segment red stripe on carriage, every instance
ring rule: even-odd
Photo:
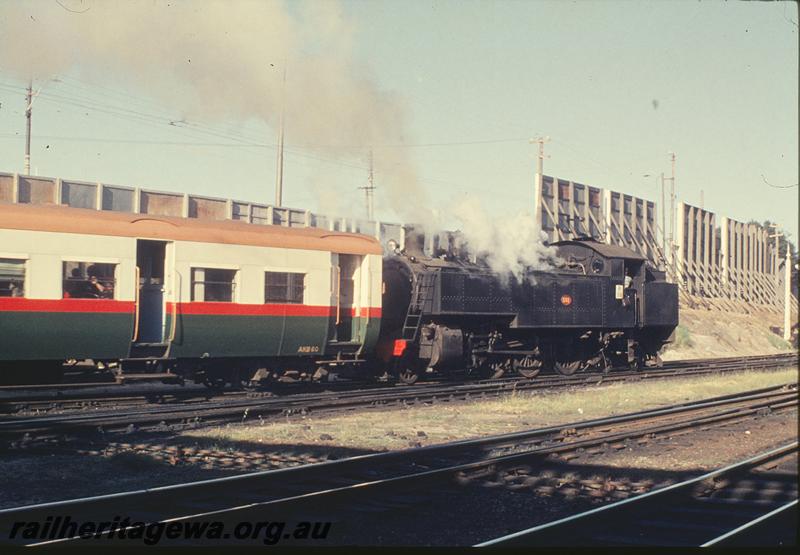
[[[191,302],[187,303],[179,303],[178,313],[185,315],[220,315],[243,316],[284,316],[307,317],[329,317],[335,314],[337,307],[321,306],[313,306],[297,304],[247,304],[220,302]],[[351,316],[356,317],[360,311],[360,317],[381,318],[381,307],[369,307],[371,308],[351,309]],[[168,303],[168,313],[172,315],[175,311],[175,303]]]
[[[77,299],[73,298],[61,299],[32,299],[17,297],[0,297],[0,311],[17,312],[43,312],[66,313],[134,313],[136,304],[132,301],[121,301],[106,299]]]
[[[357,317],[355,316],[374,318],[381,318],[382,314],[382,307],[364,307],[360,309],[360,314],[356,313],[358,309],[352,309],[352,316]]]
[[[248,304],[217,302],[191,302],[179,303],[179,313],[186,315],[222,315],[245,316],[283,316],[308,317],[329,317],[336,314],[336,307],[303,305],[297,304]],[[0,297],[0,311],[15,312],[94,313],[135,313],[135,302],[104,299],[32,299],[16,297]],[[382,311],[380,307],[364,307],[359,309],[351,308],[351,316],[358,317],[381,318]],[[173,315],[175,303],[169,302],[167,306],[167,312]]]
[[[320,306],[312,306],[296,304],[246,304],[222,302],[189,302],[187,303],[179,303],[178,313],[185,315],[220,315],[243,316],[286,316],[327,317],[331,315],[332,307]],[[169,313],[173,313],[175,303],[170,303]]]

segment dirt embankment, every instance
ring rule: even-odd
[[[781,314],[764,311],[747,314],[680,307],[680,323],[674,335],[674,343],[666,347],[662,356],[666,360],[770,354],[791,351],[791,346],[779,335],[773,332],[770,327],[782,327],[783,319]]]

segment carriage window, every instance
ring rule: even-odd
[[[265,302],[279,302],[303,304],[304,284],[305,274],[300,273],[266,272],[265,276]]]
[[[0,297],[24,297],[25,265],[25,261],[23,260],[0,258]]]
[[[192,268],[192,280],[191,301],[217,302],[233,302],[234,297],[236,270],[200,268]]]
[[[113,299],[115,290],[115,276],[116,264],[85,262],[63,262],[62,282],[64,298],[82,298]]]

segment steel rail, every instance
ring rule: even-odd
[[[720,545],[736,540],[752,532],[754,528],[775,519],[783,517],[790,511],[794,509],[795,513],[797,512],[798,500],[796,499],[788,503],[754,519],[718,537],[708,541],[699,547],[708,547]],[[794,515],[793,519],[796,524],[797,521],[797,515]]]
[[[559,388],[590,384],[605,384],[622,381],[694,376],[727,371],[736,371],[737,367],[684,368],[680,371],[670,369],[639,372],[633,371],[599,375],[594,374],[568,377],[554,377],[541,380],[526,381],[514,380],[465,384],[440,384],[434,387],[429,384],[399,388],[383,388],[314,394],[303,394],[262,399],[240,399],[200,401],[178,405],[162,404],[134,406],[131,410],[94,411],[27,417],[10,416],[0,419],[0,437],[12,438],[32,434],[44,435],[53,434],[68,435],[100,429],[106,434],[118,431],[127,432],[149,429],[161,431],[198,427],[233,421],[244,421],[278,415],[305,414],[312,412],[327,413],[371,407],[383,408],[391,404],[411,404],[431,402],[445,402],[478,397],[498,396],[512,392]]]
[[[32,521],[66,510],[74,518],[86,516],[89,520],[113,508],[118,513],[124,507],[129,515],[152,522],[183,520],[259,509],[353,494],[374,495],[383,488],[395,490],[477,468],[509,463],[553,453],[574,450],[586,445],[616,441],[623,435],[634,437],[726,420],[731,420],[759,413],[765,407],[784,408],[798,405],[796,391],[786,394],[772,393],[772,400],[759,393],[724,399],[712,398],[700,402],[594,420],[400,451],[363,455],[346,459],[185,484],[0,510],[0,523],[23,520]],[[609,426],[712,409],[722,407],[722,411],[656,426],[650,425],[612,434],[606,433]],[[510,444],[516,445],[537,440],[539,445],[525,452],[493,457],[492,451]],[[586,440],[565,442],[563,430],[579,430],[605,432]],[[733,404],[754,401],[746,407],[730,408]]]
[[[143,394],[137,384],[119,384],[112,382],[90,382],[82,383],[48,384],[0,386],[0,402],[16,402],[20,403],[42,401],[67,401],[81,399],[90,399],[96,396],[95,392],[84,392],[79,390],[103,388],[112,390],[120,389],[119,398]],[[662,368],[648,367],[636,372],[702,367],[712,365],[719,367],[735,366],[745,368],[761,368],[765,364],[798,362],[798,353],[791,352],[768,355],[758,355],[742,357],[729,357],[672,361],[665,361]],[[163,385],[163,391],[149,391],[144,393],[150,395],[184,395],[185,385]],[[475,380],[459,378],[447,381],[449,383],[479,383],[505,381],[524,381],[528,379],[518,376],[492,380],[486,379]],[[311,385],[330,387],[367,386],[369,382],[357,382],[342,381],[330,383]],[[280,384],[279,392],[288,392],[295,387],[301,387],[307,384]],[[213,390],[197,388],[192,394],[211,396],[216,394]],[[579,373],[580,377],[610,375],[592,371]],[[537,380],[549,378],[562,378],[558,374],[552,373],[533,378]],[[373,386],[383,388],[387,387],[385,383],[377,382]],[[64,391],[73,396],[68,398],[60,397]],[[408,387],[401,384],[392,384],[388,387]],[[626,370],[617,369],[611,371],[611,375]],[[14,397],[15,393],[27,394],[26,396]],[[106,395],[109,393],[104,391],[99,394]],[[441,383],[441,379],[433,383]]]
[[[668,505],[667,496],[686,496],[686,492],[694,486],[761,465],[768,461],[781,458],[798,451],[798,442],[791,443],[722,468],[687,480],[571,516],[479,543],[474,547],[515,547],[537,545],[617,545],[626,544],[625,538],[629,536],[633,539],[633,533],[642,534],[642,528],[637,529],[636,523],[626,516],[634,512],[641,515],[652,508],[663,514]],[[737,523],[728,533],[720,535],[712,535],[707,542],[698,545],[711,545],[760,521],[768,515],[762,514],[758,519],[746,521],[744,525]],[[615,541],[604,542],[593,534],[595,522],[599,523],[607,534],[620,533]],[[609,530],[609,523],[615,523],[624,530]],[[676,534],[680,529],[678,523],[674,526],[673,530]],[[668,545],[686,545],[676,539],[676,543]],[[643,542],[630,541],[634,544]],[[693,494],[689,490],[688,497]],[[768,514],[776,511],[768,510]]]

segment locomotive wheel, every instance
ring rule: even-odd
[[[521,359],[514,359],[513,364],[514,370],[524,378],[533,379],[539,374],[541,370],[542,362],[533,358],[527,356]]]
[[[643,360],[641,356],[636,356],[634,359],[629,362],[629,366],[631,370],[633,370],[637,371],[643,369],[645,365]]]
[[[570,376],[574,374],[580,367],[582,361],[576,360],[578,361],[559,361],[555,362],[554,367],[556,372],[564,376]]]
[[[490,370],[490,379],[499,379],[505,374],[506,368],[505,364],[501,363],[496,363],[491,365]]]
[[[419,378],[419,373],[415,369],[406,367],[407,368],[401,368],[398,373],[398,378],[400,382],[407,385],[411,385],[417,382]]]

